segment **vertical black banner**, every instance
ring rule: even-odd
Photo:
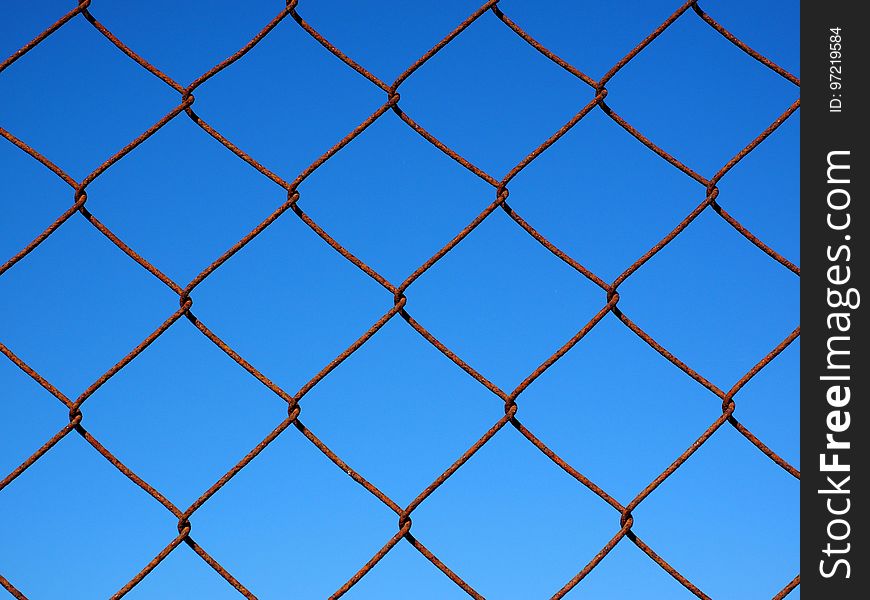
[[[865,236],[870,235],[866,202],[867,178],[867,100],[865,80],[868,66],[867,23],[860,15],[864,2],[813,0],[802,2],[801,28],[802,98],[801,136],[802,336],[801,353],[802,451],[801,516],[801,592],[804,598],[847,600],[870,597],[870,572],[864,526],[867,507],[867,475],[868,435],[866,404],[870,366],[865,350],[868,340],[865,300],[868,261]]]

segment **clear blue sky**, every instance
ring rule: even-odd
[[[491,599],[546,598],[568,581],[619,528],[619,515],[507,427],[414,513],[413,533],[472,586]],[[397,517],[291,428],[192,517],[194,538],[260,598],[326,598],[395,534]],[[179,506],[186,507],[286,416],[286,406],[183,319],[85,403],[83,424],[117,456]],[[625,504],[721,414],[721,403],[610,315],[520,397],[518,417],[555,451]],[[304,398],[302,420],[347,462],[401,504],[409,502],[503,414],[503,404],[397,317]],[[73,433],[0,494],[0,572],[32,598],[103,598],[116,591],[176,535],[176,519]],[[193,292],[196,316],[276,383],[293,393],[391,307],[393,296],[336,253],[289,211]],[[407,291],[408,311],[444,343],[503,389],[511,389],[586,323],[605,303],[604,293],[546,251],[499,210]],[[727,425],[634,512],[636,533],[708,594],[717,599],[768,599],[798,572],[798,483]],[[178,298],[77,215],[0,279],[0,340],[71,398],[76,396],[178,308]],[[620,288],[624,312],[685,362],[726,390],[791,331],[798,323],[798,278],[758,250],[712,212],[707,212]],[[511,182],[511,204],[527,221],[576,259],[610,282],[702,201],[705,189],[644,147],[597,109]],[[285,200],[285,192],[245,164],[182,115],[90,185],[88,208],[126,243],[183,285]],[[302,184],[300,206],[341,243],[397,284],[493,201],[493,190],[388,113]],[[544,58],[488,13],[402,85],[402,109],[475,164],[499,178],[591,99],[591,89]],[[689,11],[608,84],[610,105],[643,133],[705,176],[712,174],[795,101],[798,89],[745,55]],[[178,104],[179,95],[129,60],[79,16],[0,75],[0,124],[79,179]],[[239,146],[288,181],[377,108],[385,94],[332,56],[288,17],[255,50],[196,91],[196,112]],[[124,3],[93,0],[92,13],[136,51],[184,85],[244,44],[285,5],[282,0]],[[389,82],[477,7],[476,1],[360,2],[300,2],[299,12],[333,42],[380,78]],[[676,8],[681,0],[595,2],[502,0],[500,8],[541,42],[593,77],[599,77]],[[798,264],[798,118],[797,114],[721,181],[719,203],[775,249]],[[0,263],[13,255],[72,203],[72,189],[14,146],[0,139]],[[67,422],[67,409],[3,357],[0,361],[0,476],[7,474]],[[778,453],[798,467],[798,343],[794,343],[737,396],[736,416]],[[704,1],[703,8],[757,50],[798,75],[798,2]],[[690,594],[626,538],[569,598],[690,598]],[[404,541],[349,593],[348,599],[462,598],[464,593]],[[237,593],[184,545],[132,591],[130,598],[233,598]],[[8,6],[0,23],[0,56],[8,56],[76,3],[51,0]]]

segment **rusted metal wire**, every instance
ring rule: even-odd
[[[83,218],[134,261],[178,295],[180,308],[76,398],[68,398],[0,341],[0,351],[67,408],[70,421],[0,482],[0,492],[65,437],[74,431],[124,475],[176,517],[178,534],[112,597],[121,598],[182,544],[187,545],[244,597],[256,596],[192,538],[194,513],[281,434],[293,427],[339,468],[396,514],[399,526],[378,551],[330,597],[340,598],[398,544],[405,540],[472,598],[484,598],[412,534],[412,514],[426,499],[506,426],[511,426],[566,473],[601,498],[618,513],[614,535],[597,554],[578,564],[578,573],[566,583],[554,582],[553,598],[561,598],[582,581],[625,537],[696,597],[710,597],[635,534],[633,511],[727,422],[789,475],[799,478],[799,471],[759,439],[735,417],[737,393],[800,335],[797,327],[728,390],[721,389],[665,348],[624,313],[619,305],[621,285],[690,225],[704,211],[710,210],[770,257],[799,277],[800,269],[763,242],[718,204],[718,181],[798,110],[799,99],[710,177],[703,176],[641,133],[607,104],[607,83],[675,21],[693,14],[761,64],[799,88],[799,79],[746,45],[701,9],[696,0],[686,1],[597,81],[543,46],[500,9],[496,0],[486,2],[388,85],[332,44],[298,13],[298,0],[290,0],[247,44],[186,86],[175,81],[122,42],[91,13],[92,0],[78,0],[78,5],[0,64],[0,73],[74,18],[84,19],[126,56],[179,94],[179,105],[79,181],[13,134],[0,127],[0,134],[72,187],[72,204],[31,242],[0,266],[0,276],[27,256],[75,214]],[[170,328],[185,320],[287,404],[287,418],[185,509],[177,506],[123,463],[85,428],[83,407],[88,398]],[[671,464],[624,506],[547,446],[519,420],[518,400],[524,390],[581,340],[610,313],[656,351],[720,400],[723,412]],[[405,507],[398,504],[337,455],[301,421],[302,399],[313,387],[397,316],[458,366],[496,396],[504,404],[504,415]],[[292,212],[331,247],[393,295],[393,306],[352,344],[292,395],[278,386],[235,351],[193,313],[194,289],[287,211]],[[497,210],[501,210],[541,245],[603,291],[604,304],[596,315],[511,391],[502,390],[440,341],[410,314],[407,293],[412,284]],[[672,231],[608,283],[549,241],[508,204],[510,181],[596,107],[661,158],[704,187],[703,199]],[[185,285],[174,281],[130,247],[96,217],[87,207],[87,187],[169,122],[183,114],[247,164],[288,192],[286,201]],[[393,113],[423,138],[493,188],[493,201],[451,240],[400,283],[391,282],[345,248],[300,208],[300,184],[323,164],[387,113]],[[487,173],[439,140],[401,108],[399,88],[411,75],[486,13],[499,20],[532,47],[590,88],[592,99],[567,122],[501,177]],[[200,117],[194,110],[196,88],[242,58],[287,16],[352,70],[386,93],[383,105],[288,182],[246,153]],[[0,585],[16,598],[27,598],[13,583],[0,574]],[[785,584],[775,598],[783,598],[799,585],[799,575]]]

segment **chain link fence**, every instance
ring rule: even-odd
[[[800,269],[748,230],[717,202],[719,181],[798,110],[799,99],[710,177],[702,175],[673,156],[627,122],[608,105],[608,83],[631,61],[678,19],[700,19],[709,26],[711,35],[721,35],[747,55],[799,88],[799,79],[738,39],[692,0],[684,3],[597,81],[538,42],[499,8],[498,0],[489,0],[411,65],[394,82],[384,82],[331,43],[297,12],[299,0],[292,0],[243,47],[186,86],[174,80],[129,48],[91,13],[92,0],[79,0],[77,6],[0,64],[1,73],[72,19],[83,19],[135,63],[178,93],[180,100],[176,107],[79,181],[9,131],[0,127],[0,134],[71,187],[73,203],[35,239],[0,266],[0,276],[13,267],[27,269],[25,257],[72,218],[82,218],[178,296],[180,308],[76,398],[68,397],[0,341],[0,351],[69,410],[69,422],[0,482],[0,492],[70,434],[75,433],[176,518],[178,534],[112,597],[122,598],[182,544],[190,548],[244,597],[256,598],[248,588],[195,541],[192,533],[195,513],[275,439],[293,429],[306,438],[346,474],[396,514],[399,528],[330,598],[343,596],[398,544],[408,543],[470,596],[479,599],[484,597],[456,573],[463,565],[447,565],[413,535],[412,513],[504,427],[513,427],[535,448],[614,509],[614,535],[595,555],[578,562],[576,575],[553,592],[552,598],[562,598],[583,581],[620,541],[627,539],[699,599],[709,596],[633,532],[633,511],[723,426],[732,427],[792,477],[799,478],[799,471],[746,428],[735,416],[737,393],[800,335],[798,327],[728,389],[718,387],[669,351],[620,310],[620,286],[681,233],[703,212],[712,211],[778,264],[799,276]],[[87,430],[84,407],[88,398],[170,328],[185,320],[287,404],[287,418],[188,507],[178,507],[122,462]],[[720,400],[723,412],[684,451],[627,504],[622,504],[557,454],[523,424],[517,415],[522,392],[588,334],[609,313],[664,357]],[[398,504],[348,464],[304,425],[301,414],[305,395],[392,319],[400,319],[504,403],[504,416],[407,505]],[[286,212],[293,213],[333,249],[393,295],[393,307],[294,394],[280,388],[197,318],[193,310],[195,288]],[[408,289],[422,276],[493,213],[500,210],[553,255],[600,288],[604,303],[592,319],[512,390],[502,390],[446,346],[408,313]],[[509,185],[512,179],[596,108],[648,148],[705,189],[704,198],[672,231],[625,269],[613,282],[606,281],[549,241],[511,207]],[[174,281],[123,241],[88,209],[88,186],[173,119],[185,117],[287,193],[286,201],[187,284]],[[398,118],[435,147],[492,187],[493,201],[465,227],[402,282],[392,282],[349,251],[299,207],[299,185],[380,118]],[[474,22],[483,17],[497,19],[542,55],[575,77],[579,86],[588,86],[592,99],[558,130],[501,177],[493,175],[476,166],[434,136],[401,108],[399,89],[405,81]],[[385,101],[377,110],[289,182],[274,173],[201,118],[195,111],[195,90],[248,53],[284,19],[290,19],[348,67],[385,93]],[[24,599],[26,593],[0,574],[0,583],[13,597]],[[783,598],[799,586],[799,575],[784,584],[774,598]]]

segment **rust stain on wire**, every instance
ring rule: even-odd
[[[478,599],[485,598],[412,534],[412,513],[501,430],[510,425],[567,474],[601,498],[616,511],[614,535],[597,554],[578,564],[577,574],[567,582],[554,582],[552,599],[561,598],[577,585],[625,538],[698,598],[710,597],[635,534],[633,511],[727,422],[789,475],[799,479],[800,472],[755,436],[735,417],[738,391],[800,335],[798,327],[728,390],[722,390],[667,350],[619,308],[619,286],[688,227],[703,211],[712,211],[771,258],[799,277],[800,269],[762,241],[718,204],[718,182],[799,108],[797,99],[770,125],[708,179],[650,140],[608,106],[606,84],[674,22],[693,14],[749,56],[799,88],[799,79],[744,43],[701,9],[696,0],[685,2],[597,81],[549,50],[498,8],[498,0],[489,0],[402,72],[390,85],[382,81],[326,39],[297,12],[298,0],[291,0],[246,45],[185,86],[171,79],[119,39],[90,12],[92,0],[78,0],[77,6],[0,64],[0,73],[70,21],[80,16],[130,59],[179,94],[179,105],[79,181],[1,126],[0,135],[47,168],[72,188],[72,204],[32,241],[0,266],[0,276],[18,263],[76,214],[83,218],[134,261],[179,296],[179,309],[75,399],[68,398],[0,341],[0,352],[66,407],[70,421],[0,482],[0,492],[66,436],[75,432],[124,475],[176,517],[178,534],[112,596],[121,599],[182,544],[190,548],[245,598],[257,597],[192,538],[194,513],[279,436],[294,428],[351,478],[397,515],[397,530],[330,598],[342,597],[398,544],[406,541],[468,595]],[[85,428],[83,408],[88,398],[170,328],[186,320],[287,405],[287,418],[185,509],[177,506],[123,463]],[[625,506],[559,456],[517,418],[521,393],[610,313],[665,358],[720,400],[723,412],[673,462]],[[302,399],[314,386],[397,316],[504,403],[504,414],[481,437],[403,508],[338,456],[301,421]],[[394,306],[295,393],[286,392],[253,366],[194,315],[192,294],[198,285],[287,211],[293,213],[331,247],[393,295]],[[446,346],[410,315],[406,292],[414,282],[498,209],[503,211],[540,244],[602,290],[605,302],[598,314],[511,391],[502,390]],[[703,200],[671,232],[625,269],[611,284],[605,281],[544,237],[508,203],[510,181],[595,108],[600,110],[653,152],[703,187]],[[184,115],[246,163],[287,192],[287,201],[185,285],[174,281],[130,247],[87,209],[87,186],[169,122]],[[493,202],[402,282],[391,282],[341,245],[299,207],[301,183],[372,124],[392,112],[429,143],[493,187]],[[492,15],[532,47],[590,89],[592,99],[567,122],[501,177],[485,172],[438,139],[400,108],[399,87],[417,70],[486,13]],[[194,110],[196,88],[242,58],[287,17],[346,65],[385,93],[384,104],[289,182],[265,167],[201,118]],[[27,596],[0,573],[0,586],[21,600]],[[784,585],[774,598],[783,598],[800,585],[799,574]]]

